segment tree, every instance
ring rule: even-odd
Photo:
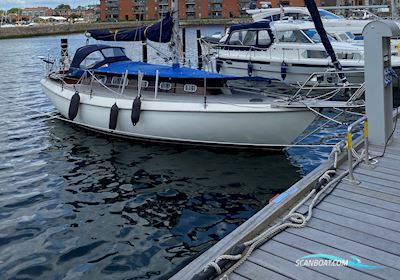
[[[23,9],[17,8],[12,8],[8,10],[7,13],[10,14],[20,14],[22,10]]]
[[[71,10],[71,9],[70,5],[66,4],[61,4],[59,5],[54,9],[59,10]]]
[[[4,15],[5,13],[5,11],[4,10],[0,10],[0,15]]]

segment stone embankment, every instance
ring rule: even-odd
[[[127,22],[99,23],[86,23],[64,24],[47,24],[31,26],[22,26],[14,27],[0,28],[0,39],[17,38],[40,36],[57,35],[76,33],[82,33],[89,29],[95,29],[108,28],[112,29],[131,28],[147,24],[151,24],[153,22],[125,21]],[[210,25],[218,25],[227,26],[238,23],[249,22],[250,18],[236,18],[234,19],[201,19],[180,21],[180,25],[183,27]]]

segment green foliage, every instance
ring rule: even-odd
[[[54,9],[59,10],[71,10],[71,9],[70,5],[66,4],[61,4],[59,5]]]
[[[17,8],[12,8],[8,10],[7,13],[10,14],[20,14],[22,10],[23,9]]]

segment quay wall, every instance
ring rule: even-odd
[[[109,23],[105,22],[97,23],[85,23],[63,24],[47,24],[32,26],[20,26],[16,27],[0,28],[0,39],[17,38],[54,35],[78,33],[82,33],[89,29],[95,29],[108,28],[112,29],[131,28],[153,23],[154,22],[132,21],[125,21],[123,22],[117,22]],[[217,25],[228,26],[234,24],[245,22],[250,22],[250,18],[237,18],[233,19],[200,19],[180,21],[180,27],[186,27],[208,25]]]

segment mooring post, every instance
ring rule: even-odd
[[[364,50],[365,56],[364,61],[365,81],[366,91],[365,95],[366,103],[366,113],[368,121],[368,143],[375,145],[385,145],[387,142],[393,130],[393,98],[392,79],[395,75],[394,71],[391,67],[391,52],[390,41],[391,37],[400,36],[400,30],[396,23],[392,21],[372,21],[365,26],[363,31],[364,41]]]
[[[199,28],[196,32],[197,44],[197,49],[198,65],[198,69],[202,69],[203,67],[203,63],[201,47],[201,31]]]

